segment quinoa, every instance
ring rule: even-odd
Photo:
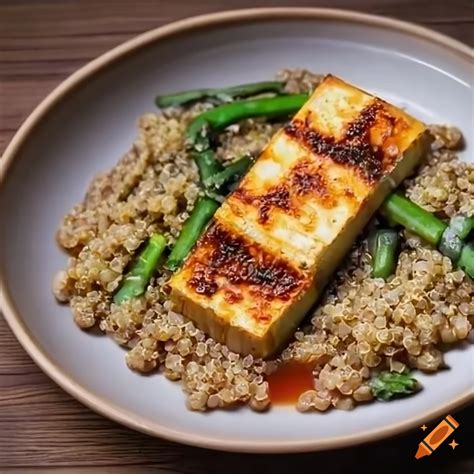
[[[456,127],[437,126],[430,126],[430,131],[434,138],[432,145],[432,153],[428,165],[423,167],[415,178],[407,181],[406,185],[408,197],[428,211],[441,213],[445,217],[451,217],[456,214],[461,213],[469,216],[474,214],[474,165],[457,160],[456,152],[462,148],[462,134]]]
[[[70,304],[76,324],[84,329],[96,326],[127,348],[126,363],[130,369],[144,373],[159,371],[171,380],[179,380],[186,395],[187,405],[192,410],[214,409],[236,404],[247,404],[254,410],[266,410],[271,403],[266,377],[283,363],[291,361],[312,364],[315,388],[302,393],[295,407],[301,411],[324,411],[332,407],[347,410],[374,398],[368,382],[374,372],[383,369],[400,372],[411,368],[433,373],[444,366],[442,347],[468,338],[474,318],[474,286],[471,279],[452,265],[451,261],[416,237],[403,232],[403,245],[395,274],[386,281],[372,278],[366,235],[360,237],[320,301],[289,344],[275,360],[267,361],[235,353],[206,335],[184,316],[175,312],[166,297],[166,283],[171,273],[163,269],[151,280],[143,296],[117,305],[112,302],[112,297],[137,250],[153,232],[162,233],[172,245],[199,195],[197,167],[188,155],[184,141],[186,127],[193,118],[212,104],[201,103],[186,109],[176,108],[141,116],[138,137],[128,153],[113,169],[96,177],[91,183],[84,199],[65,216],[58,230],[57,241],[69,254],[68,266],[54,277],[53,290],[58,301]],[[417,175],[404,183],[407,196],[422,207],[445,218],[458,214],[474,215],[474,166],[460,161],[456,155],[462,144],[462,136],[458,128],[433,125],[430,129],[433,138],[430,154]],[[231,161],[245,154],[257,155],[282,123],[271,123],[251,118],[220,133],[217,155],[222,162]],[[310,92],[324,77],[304,70],[283,70],[277,76],[291,93]]]

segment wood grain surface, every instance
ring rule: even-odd
[[[474,418],[472,408],[466,408],[455,414],[462,426],[456,439],[460,444],[454,452],[446,445],[439,454],[416,462],[413,457],[421,432],[415,432],[393,439],[344,450],[298,455],[243,455],[214,452],[180,445],[140,434],[118,425],[90,411],[61,390],[40,371],[15,340],[4,320],[0,316],[0,473],[107,473],[111,474],[160,472],[167,473],[203,473],[322,472],[326,473],[365,472],[419,472],[465,474],[474,472],[472,449]],[[163,1],[141,0],[80,0],[46,1],[0,0],[0,153],[4,149],[18,127],[40,100],[73,71],[104,52],[137,34],[180,18],[220,10],[261,6],[329,6],[335,8],[350,8],[372,13],[387,15],[423,24],[474,46],[474,2],[469,0],[334,0],[330,2],[278,0],[269,1],[261,0],[167,0]]]

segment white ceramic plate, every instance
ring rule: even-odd
[[[157,375],[144,378],[126,369],[123,350],[110,340],[81,332],[73,323],[69,308],[57,305],[50,292],[50,280],[57,270],[65,266],[66,257],[55,244],[54,234],[61,217],[81,198],[92,175],[113,165],[134,140],[137,116],[154,109],[154,94],[203,86],[232,84],[267,79],[282,67],[303,67],[314,71],[331,72],[404,107],[424,121],[454,123],[463,129],[468,146],[463,158],[472,160],[473,127],[472,122],[472,52],[466,46],[423,28],[392,20],[348,12],[316,9],[262,9],[220,13],[186,20],[143,34],[94,61],[65,81],[34,111],[12,141],[2,161],[2,184],[0,189],[2,309],[11,328],[30,355],[63,388],[96,411],[138,430],[186,443],[227,450],[270,452],[317,450],[354,444],[398,433],[428,421],[472,399],[473,379],[473,347],[468,344],[454,349],[445,357],[450,369],[433,376],[418,376],[425,388],[420,394],[396,402],[371,404],[348,412],[334,410],[326,414],[300,414],[290,407],[277,407],[262,415],[245,409],[204,414],[186,411],[180,387]]]

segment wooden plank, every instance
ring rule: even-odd
[[[8,468],[0,469],[0,474],[27,474],[88,474],[92,473],[109,474],[129,474],[133,471],[133,474],[166,474],[175,472],[177,471],[157,466],[145,466],[135,465],[133,466],[118,467],[116,466],[107,466],[101,467],[99,471],[96,467],[90,467],[40,468]]]
[[[4,1],[1,6],[0,25],[0,56],[1,88],[3,97],[15,97],[15,100],[2,100],[0,104],[0,153],[4,150],[15,131],[39,101],[66,77],[92,59],[139,33],[177,19],[187,16],[221,10],[217,0],[198,2],[191,0],[181,1],[178,9],[174,2],[160,2],[158,9],[155,2],[148,0],[133,1],[133,8],[126,0],[110,0],[106,2],[83,1],[68,2],[45,1],[41,2],[15,1]],[[391,0],[371,1],[366,0],[358,5],[360,11],[388,15],[411,21],[419,22],[473,45],[474,6],[469,0],[454,0],[448,4],[442,0],[430,1]],[[264,1],[231,0],[226,2],[226,9],[256,6],[284,6],[288,4],[286,0]],[[354,4],[351,0],[336,0],[331,3],[332,7],[349,8]],[[317,2],[306,0],[297,2],[297,6],[316,6]]]

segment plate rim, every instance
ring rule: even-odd
[[[17,131],[4,152],[0,164],[0,188],[5,181],[14,159],[33,131],[47,114],[54,111],[56,105],[77,87],[117,61],[125,59],[129,55],[158,41],[178,35],[185,35],[210,26],[219,27],[229,23],[236,24],[262,20],[336,20],[388,28],[413,36],[427,39],[474,64],[474,49],[456,40],[424,27],[396,19],[346,10],[322,8],[304,8],[285,7],[281,8],[254,8],[224,11],[195,16],[164,25],[136,36],[117,46],[86,64],[64,80],[33,110]],[[284,452],[303,452],[342,448],[394,436],[444,414],[471,403],[474,397],[474,389],[465,391],[452,401],[404,421],[358,433],[323,440],[293,441],[227,441],[215,436],[202,435],[162,426],[159,422],[154,422],[109,402],[77,382],[57,365],[46,353],[28,328],[8,291],[4,271],[0,267],[0,310],[16,338],[37,365],[56,383],[69,394],[97,413],[140,432],[185,444],[226,451],[263,453]]]

